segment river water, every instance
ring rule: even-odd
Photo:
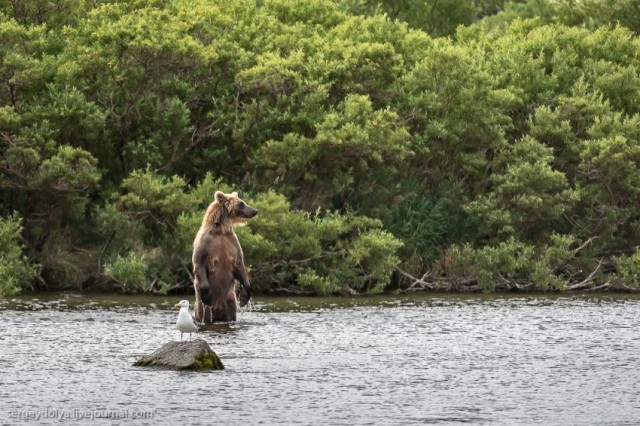
[[[165,371],[131,366],[136,359],[181,336],[175,329],[177,297],[126,297],[57,293],[0,300],[0,424],[51,423],[92,419],[91,424],[296,424],[393,425],[397,424],[610,425],[640,424],[640,298],[621,295],[596,295],[569,297],[525,296],[518,297],[427,295],[343,299],[311,298],[255,298],[252,311],[243,312],[236,323],[211,326],[196,335],[206,340],[223,360],[226,370],[206,373]]]

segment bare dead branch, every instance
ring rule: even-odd
[[[593,279],[599,270],[604,260],[605,259],[600,259],[595,269],[588,275],[586,279],[579,283],[566,287],[566,290],[574,290],[586,288],[588,286],[593,282]]]
[[[585,242],[575,249],[573,250],[573,254],[575,255],[580,251],[586,247],[588,245],[594,240],[600,237],[596,236],[590,236]]]
[[[415,277],[398,267],[394,268],[402,275],[414,281],[412,283],[405,291],[413,291],[417,284],[420,284],[425,287],[430,289],[434,289],[434,285],[423,280],[429,275],[426,273],[420,278]]]

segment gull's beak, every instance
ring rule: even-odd
[[[174,304],[174,307],[180,307],[180,305],[178,302],[175,306]]]

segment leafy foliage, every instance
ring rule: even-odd
[[[400,125],[397,115],[389,110],[373,111],[371,101],[365,96],[348,96],[337,112],[329,112],[317,127],[316,135],[311,139],[293,133],[285,135],[282,141],[269,141],[257,155],[260,159],[259,164],[264,166],[271,181],[276,181],[285,193],[299,200],[303,209],[312,211],[320,207],[325,208],[332,205],[328,202],[333,198],[339,199],[338,208],[350,204],[368,204],[374,209],[379,204],[378,200],[391,197],[389,188],[396,179],[403,162],[413,153],[407,149],[409,133]]]
[[[461,25],[469,25],[475,22],[478,18],[498,12],[504,6],[505,0],[486,0],[462,1],[450,0],[406,0],[402,1],[386,0],[342,0],[341,2],[344,8],[354,13],[365,14],[385,13],[393,19],[400,19],[415,28],[420,28],[435,37],[453,35],[457,27]]]
[[[614,258],[616,268],[616,272],[613,274],[612,279],[615,284],[624,289],[631,290],[635,290],[639,288],[640,284],[640,250],[636,247],[634,252],[626,256],[621,256]]]
[[[351,214],[322,213],[318,211],[314,214],[293,210],[283,196],[272,192],[257,196],[252,204],[261,213],[250,221],[248,226],[237,230],[238,236],[242,242],[246,258],[250,263],[250,272],[257,288],[264,291],[270,288],[283,288],[292,282],[303,288],[307,288],[318,294],[331,294],[348,289],[373,293],[380,292],[388,282],[389,277],[398,261],[396,253],[402,242],[381,229],[382,225],[379,221]]]
[[[37,272],[35,268],[23,254],[23,248],[20,242],[20,234],[22,230],[21,221],[15,214],[6,218],[0,218],[0,297],[13,295],[29,287],[29,284]]]
[[[571,207],[577,196],[568,186],[566,178],[563,173],[553,169],[551,164],[553,160],[552,149],[527,136],[499,154],[501,156],[495,160],[496,170],[489,178],[492,188],[490,192],[480,195],[466,206],[468,211],[482,219],[489,235],[500,237],[504,235],[514,235],[525,240],[541,240],[562,218],[562,214]]]
[[[584,26],[592,29],[609,25],[623,25],[636,33],[640,32],[640,4],[634,0],[618,0],[610,2],[598,0],[563,0],[559,1],[547,0],[532,0],[524,1],[512,0],[505,3],[502,11],[487,20],[493,25],[503,25],[517,19],[539,17],[543,23],[551,23],[556,22],[572,26]]]
[[[255,288],[265,292],[304,289],[320,294],[381,291],[389,288],[394,269],[406,276],[466,279],[483,288],[570,289],[613,286],[636,289],[640,191],[640,47],[636,1],[477,0],[472,2],[359,0],[267,1],[196,0],[0,2],[0,214],[3,218],[5,294],[32,287],[53,289],[98,287],[120,291],[171,291],[189,287],[192,240],[215,191],[240,189],[261,214],[238,231]]]
[[[113,261],[104,265],[106,276],[114,280],[119,288],[123,292],[140,292],[148,289],[147,274],[147,264],[143,258],[137,258],[132,252],[126,257],[122,257],[118,255]]]

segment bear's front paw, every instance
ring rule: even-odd
[[[245,287],[241,287],[240,289],[239,296],[239,302],[241,307],[243,307],[247,305],[251,297],[250,292],[245,289]]]

